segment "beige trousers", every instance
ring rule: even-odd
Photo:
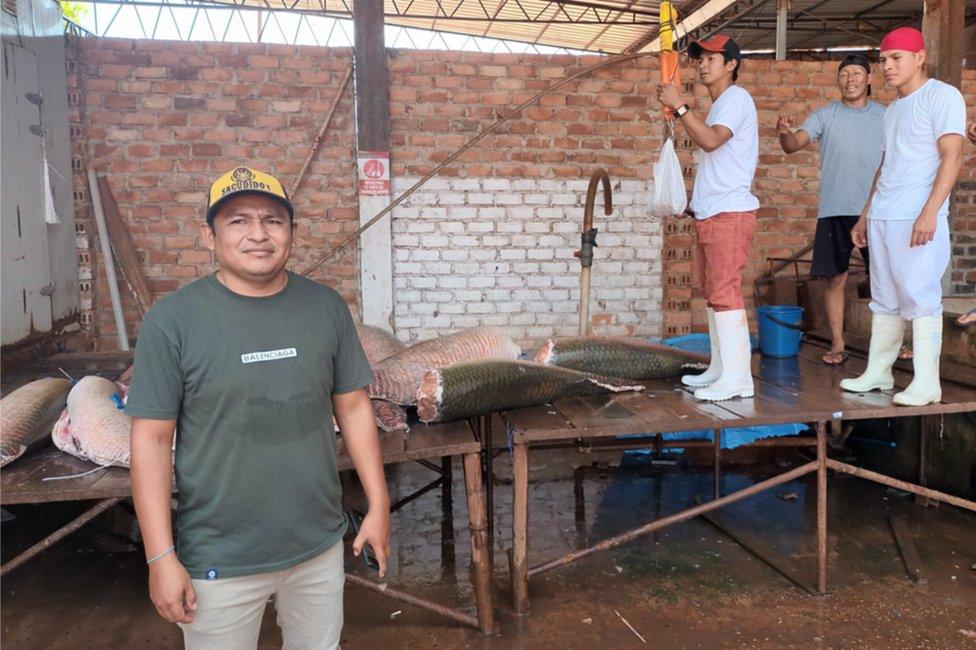
[[[262,619],[267,601],[274,596],[277,613],[277,621],[282,630],[284,650],[332,650],[338,648],[343,621],[344,551],[341,541],[327,551],[288,570],[215,580],[193,579],[192,583],[197,595],[197,606],[192,624],[181,624],[186,650],[244,650],[257,647]]]

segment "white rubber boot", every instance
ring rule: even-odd
[[[746,313],[743,309],[715,313],[716,329],[721,357],[723,361],[721,375],[712,385],[695,390],[694,398],[706,401],[721,401],[739,397],[754,397],[754,386],[751,371],[751,344]]]
[[[942,342],[943,319],[941,313],[918,318],[912,321],[913,333],[913,355],[914,379],[905,390],[894,395],[893,403],[906,406],[920,406],[941,401],[941,391],[939,373],[939,367]]]
[[[891,368],[897,359],[904,335],[904,320],[899,316],[895,315],[873,314],[868,363],[864,373],[855,378],[848,378],[841,381],[839,386],[845,391],[861,393],[878,389],[885,390],[892,388],[894,384]]]
[[[722,370],[722,364],[720,351],[714,310],[707,307],[707,316],[710,346],[710,362],[708,367],[703,373],[696,375],[686,375],[682,376],[681,381],[686,386],[698,388],[707,386],[712,384],[721,376]]]

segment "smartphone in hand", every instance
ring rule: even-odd
[[[364,514],[358,510],[351,508],[346,511],[346,516],[353,531],[354,537],[358,535],[364,518]],[[367,542],[363,546],[360,554],[366,567],[378,572],[380,567],[370,546]]]

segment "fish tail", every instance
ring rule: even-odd
[[[428,422],[436,421],[439,416],[440,406],[443,399],[443,379],[440,370],[433,370],[425,373],[418,390],[417,399],[417,408],[418,416],[421,421]]]

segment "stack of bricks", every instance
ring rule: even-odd
[[[477,322],[504,322],[524,342],[575,331],[579,266],[571,255],[578,247],[586,180],[597,167],[605,167],[614,183],[618,209],[609,219],[596,210],[600,231],[591,308],[596,332],[672,335],[703,327],[705,306],[696,288],[690,221],[680,219],[656,221],[642,211],[650,192],[651,169],[662,144],[663,122],[655,94],[658,61],[650,57],[600,69],[549,94],[469,151],[394,214],[395,316],[401,338],[415,339]],[[290,186],[336,93],[351,54],[348,49],[236,44],[80,39],[71,48],[72,133],[81,254],[91,261],[91,326],[104,347],[114,344],[114,326],[98,252],[84,173],[87,160],[106,175],[142,257],[145,272],[158,295],[171,291],[214,269],[197,233],[209,181],[240,162],[275,172]],[[605,59],[596,56],[492,54],[401,50],[390,52],[391,173],[398,193],[514,106],[572,74]],[[780,150],[774,127],[779,113],[788,112],[800,123],[811,110],[837,97],[835,62],[746,61],[739,81],[756,99],[760,122],[760,161],[755,188],[761,203],[759,225],[743,291],[751,298],[753,280],[766,269],[767,256],[788,256],[811,241],[817,209],[817,156],[814,149],[786,157]],[[299,233],[292,269],[300,270],[357,228],[354,121],[351,94],[348,90],[297,197]],[[974,149],[968,145],[955,228],[954,287],[971,293],[976,279]],[[337,288],[358,311],[358,250],[352,245],[314,275]],[[676,142],[689,185],[697,154],[679,125]],[[700,107],[707,110],[707,94],[689,65],[681,71]],[[126,318],[133,333],[140,317],[124,285]],[[972,116],[976,76],[966,70],[964,89]],[[893,94],[875,77],[875,100],[888,101]]]

